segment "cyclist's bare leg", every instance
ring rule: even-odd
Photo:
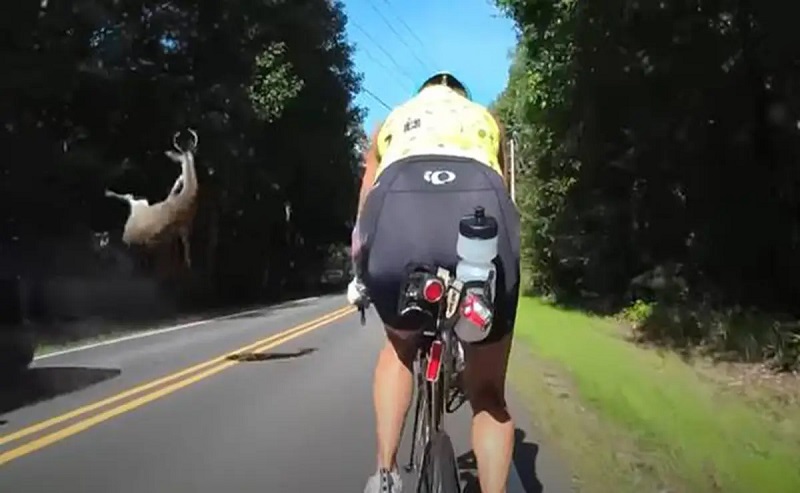
[[[505,387],[506,373],[512,338],[510,334],[499,341],[476,346],[465,344],[466,367],[464,373],[465,392],[469,399],[473,410],[472,431],[472,444],[477,463],[480,486],[483,493],[505,493],[512,458],[514,439],[514,424],[507,410],[505,398]]]
[[[374,384],[373,391],[377,431],[378,467],[390,470],[396,469],[396,457],[407,412],[410,406],[413,390],[412,366],[415,354],[415,333],[396,330],[386,326],[387,339],[380,353],[374,375]]]

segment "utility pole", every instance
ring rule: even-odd
[[[516,172],[515,145],[515,139],[513,133],[509,143],[510,147],[510,151],[509,155],[510,159],[510,192],[512,201],[516,204],[515,183]]]

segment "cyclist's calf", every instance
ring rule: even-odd
[[[472,431],[472,444],[476,459],[481,490],[486,493],[506,492],[506,484],[510,469],[514,445],[514,423],[507,409],[505,397],[505,376],[512,336],[510,334],[496,342],[478,345],[469,345],[465,347],[467,365],[465,371],[465,388],[473,410]]]

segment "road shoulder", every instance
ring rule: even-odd
[[[513,373],[509,383],[509,390],[507,398],[509,409],[515,424],[515,441],[512,472],[508,486],[508,493],[538,493],[542,492],[565,493],[573,491],[571,469],[554,442],[550,440],[540,422],[535,419],[536,415],[531,409],[529,387],[520,385]],[[510,371],[522,370],[519,357],[514,350],[510,363]],[[521,371],[516,374],[525,379],[534,375]]]

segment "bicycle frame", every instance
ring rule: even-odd
[[[407,472],[418,470],[418,491],[423,477],[422,464],[433,436],[440,432],[444,432],[444,414],[454,412],[460,405],[450,410],[448,398],[453,388],[452,379],[455,374],[457,358],[456,351],[461,343],[453,329],[453,324],[447,323],[456,312],[461,301],[463,285],[450,270],[438,267],[436,277],[444,284],[444,294],[440,300],[433,305],[434,310],[424,310],[431,318],[422,328],[421,339],[417,349],[413,371],[416,389],[416,401],[409,463],[404,467]],[[359,303],[362,325],[365,325],[365,311],[369,302]]]
[[[446,407],[446,397],[450,387],[450,381],[455,359],[447,332],[439,332],[434,334],[425,334],[426,340],[421,344],[416,358],[415,379],[417,390],[417,395],[412,435],[416,439],[412,440],[409,463],[406,467],[408,471],[418,468],[421,460],[421,454],[414,461],[417,447],[426,445],[432,435],[444,427],[443,419]]]
[[[448,308],[451,303],[456,304],[460,301],[460,285],[450,282],[453,278],[448,270],[439,268],[438,276],[445,284],[447,294],[437,305],[437,312],[431,323],[426,324],[422,331],[422,339],[417,350],[414,372],[416,391],[416,400],[411,448],[408,465],[404,468],[409,472],[420,467],[423,453],[415,454],[417,447],[425,447],[433,435],[444,428],[444,416],[447,411],[447,397],[451,389],[451,379],[454,373],[456,360],[455,350],[460,342],[453,332],[451,327],[444,323],[447,318]],[[455,297],[451,294],[455,289]]]

